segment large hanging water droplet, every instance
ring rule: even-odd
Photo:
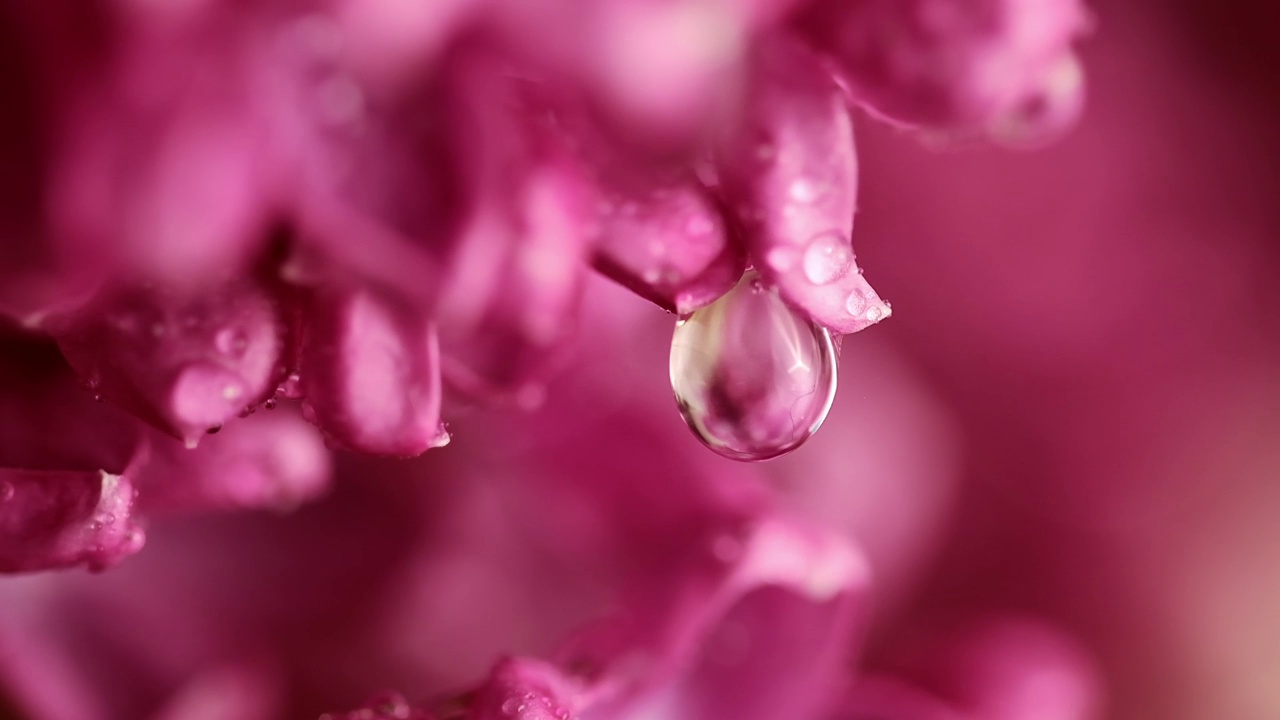
[[[674,331],[670,361],[670,375],[677,403],[686,422],[702,442],[722,456],[745,461],[765,460],[794,450],[812,435],[823,422],[834,399],[837,381],[835,345],[830,333],[787,305],[774,290],[753,291],[756,273],[747,273],[735,288],[714,303],[681,320]]]

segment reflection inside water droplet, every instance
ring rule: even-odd
[[[830,333],[787,305],[773,289],[755,290],[759,279],[750,271],[731,292],[676,324],[669,365],[672,385],[682,416],[699,439],[716,452],[730,458],[747,461],[765,460],[794,450],[817,430],[829,411],[835,393],[837,377],[835,347]]]

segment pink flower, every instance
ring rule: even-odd
[[[1271,343],[1264,338],[1267,251],[1261,170],[1234,184],[1220,178],[1264,136],[1240,105],[1161,45],[1160,34],[1117,9],[1088,65],[1108,68],[1094,117],[1062,147],[1031,156],[926,153],[917,140],[1030,145],[1061,137],[1083,108],[1077,42],[1092,19],[1072,0],[699,0],[165,3],[131,0],[112,4],[20,3],[1,11],[7,115],[0,254],[0,572],[24,575],[0,583],[0,696],[18,712],[41,719],[271,717],[593,720],[752,718],[1009,720],[1055,718],[1231,716],[1198,660],[1227,658],[1235,678],[1273,655],[1222,618],[1233,612],[1266,629],[1266,598],[1225,566],[1264,567],[1247,552],[1221,563],[1216,552],[1274,538],[1251,502],[1272,464],[1264,446]],[[795,449],[832,415],[805,450],[768,464],[735,464],[693,443],[670,406],[671,384],[691,429],[719,454],[756,461]],[[899,300],[900,329],[843,339],[890,316],[890,306],[864,278],[858,260]],[[1273,709],[1259,683],[1237,681],[1238,707]],[[1173,710],[1154,701],[1166,680],[1182,687]],[[1203,502],[1170,501],[1154,477]],[[672,322],[635,296],[683,317],[670,348]],[[108,572],[32,574],[77,565]]]

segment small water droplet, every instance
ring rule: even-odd
[[[759,278],[752,271],[731,291],[712,304],[697,311],[677,325],[672,341],[670,375],[678,406],[687,424],[704,444],[725,457],[747,461],[767,460],[797,448],[822,425],[834,399],[837,378],[835,347],[830,333],[787,305],[773,289],[754,290]]]
[[[218,424],[220,425],[215,425],[210,427],[206,430],[207,434],[211,435],[216,434],[222,430],[222,425]]]
[[[872,322],[878,322],[886,316],[884,309],[880,306],[876,305],[869,308],[866,312],[867,319]]]
[[[218,352],[231,357],[241,357],[247,348],[248,340],[244,331],[240,328],[225,328],[220,330],[215,334],[214,343]]]
[[[263,407],[268,410],[272,410],[276,408],[279,402],[274,398],[269,398],[263,403]]]
[[[804,203],[811,203],[818,198],[818,188],[811,182],[803,178],[798,178],[791,185],[789,191],[791,198],[797,202]]]
[[[509,698],[502,703],[501,709],[503,713],[510,716],[514,716],[524,708],[523,704],[519,698],[513,698]]]
[[[862,292],[855,290],[849,296],[846,301],[845,307],[851,316],[859,317],[863,315],[867,308],[867,299]]]
[[[804,253],[803,268],[806,278],[815,285],[823,285],[828,284],[844,276],[853,262],[854,257],[849,244],[841,234],[834,231],[821,233],[812,239]]]
[[[774,270],[780,273],[784,273],[790,270],[795,264],[798,257],[798,253],[794,248],[781,246],[770,249],[765,256],[765,263]]]
[[[5,481],[0,483],[0,502],[5,502],[10,500],[14,497],[15,493],[14,485],[11,482]]]

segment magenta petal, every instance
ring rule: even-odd
[[[495,77],[477,73],[469,100],[485,112],[478,112],[471,185],[473,204],[452,259],[450,271],[437,308],[446,379],[461,391],[480,396],[516,397],[527,401],[536,397],[574,331],[594,230],[594,199],[583,168],[544,119],[546,111],[509,84],[495,85]],[[488,118],[490,103],[505,110]]]
[[[283,678],[266,662],[249,660],[204,670],[180,688],[150,720],[271,720],[282,716]]]
[[[208,431],[235,417],[244,408],[260,402],[276,383],[282,342],[275,301],[264,289],[252,283],[239,282],[194,296],[139,289],[117,293],[81,311],[53,331],[67,360],[92,390],[161,429],[193,445]]]
[[[915,678],[941,696],[954,699],[956,706],[971,715],[989,720],[1023,720],[1027,718],[1052,718],[1056,720],[1096,720],[1102,716],[1102,687],[1097,671],[1088,655],[1067,635],[1045,623],[1025,619],[1002,617],[969,624],[919,644],[899,663],[905,675]]]
[[[1078,0],[863,0],[858,2],[827,0],[813,4],[801,22],[808,35],[839,62],[857,99],[892,120],[939,130],[983,134],[1014,143],[1039,142],[1060,133],[1074,122],[1082,106],[1082,75],[1070,45],[1089,25],[1087,12]]]
[[[914,685],[893,677],[870,676],[859,680],[847,699],[842,702],[838,710],[829,716],[829,720],[967,720],[968,715],[957,710],[949,704]]]
[[[330,457],[317,430],[288,409],[265,410],[227,425],[221,432],[202,441],[197,448],[187,448],[164,437],[153,444],[152,458],[139,477],[139,487],[143,489],[142,502],[147,511],[252,508],[289,510],[326,492],[330,481]]]
[[[438,344],[435,329],[430,320],[387,302],[368,291],[317,291],[308,307],[300,356],[300,371],[305,411],[333,442],[353,450],[410,457],[447,443],[449,438],[440,421],[441,393]]]
[[[718,205],[692,176],[652,182],[621,184],[601,190],[600,213],[600,236],[597,242],[595,265],[605,274],[669,311],[683,315],[709,304],[733,287],[745,269],[744,259],[722,217]]]
[[[385,692],[368,700],[363,707],[344,713],[326,713],[320,716],[319,720],[437,720],[437,716],[423,709],[414,707],[400,694],[393,692]],[[447,720],[455,720],[455,715]]]
[[[738,718],[744,720],[815,717],[838,693],[848,654],[852,651],[869,577],[863,557],[835,537],[812,532],[783,519],[760,520],[744,535],[725,534],[713,540],[708,556],[696,557],[671,576],[651,577],[652,585],[637,589],[624,613],[594,629],[564,651],[572,667],[584,667],[595,679],[590,707],[582,716],[588,720],[643,717]]]
[[[509,658],[499,662],[486,682],[475,693],[468,720],[567,720],[577,717],[578,710],[576,706],[580,692],[573,680],[567,678],[555,667],[537,660],[522,658]]]
[[[768,284],[776,285],[785,299],[805,311],[815,321],[838,333],[854,333],[889,316],[889,307],[864,280],[855,262],[851,243],[857,184],[857,166],[851,122],[840,87],[814,55],[794,42],[777,41],[762,48],[749,124],[720,153],[725,193],[739,215],[754,264]]]
[[[265,241],[264,226],[274,203],[276,173],[265,126],[253,105],[256,89],[247,70],[252,64],[244,33],[223,33],[216,9],[197,9],[189,24],[156,22],[152,28],[117,17],[128,39],[116,45],[98,76],[65,112],[52,172],[51,218],[56,239],[68,255],[95,258],[124,275],[178,285],[204,282],[205,278],[242,271]]]
[[[133,522],[132,514],[135,492],[132,482],[124,475],[115,475],[105,471],[48,471],[0,469],[0,573],[27,572],[84,565],[93,570],[101,570],[138,551],[145,542],[143,531]]]

